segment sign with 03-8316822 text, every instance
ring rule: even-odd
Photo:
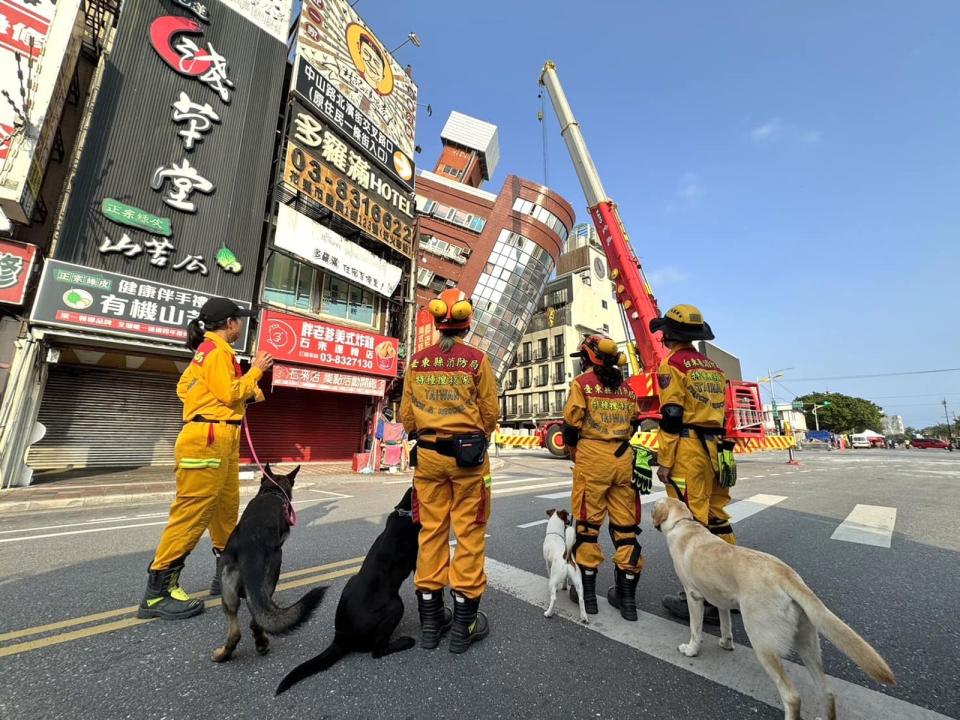
[[[258,350],[270,353],[277,361],[290,362],[391,377],[397,376],[398,339],[265,309],[261,314],[261,324],[258,340]]]
[[[284,183],[308,198],[320,203],[340,217],[358,227],[371,237],[396,250],[407,257],[411,257],[414,232],[414,220],[404,216],[402,209],[398,211],[392,208],[390,203],[402,195],[402,201],[409,205],[409,197],[395,184],[383,177],[380,184],[381,192],[364,189],[345,175],[329,166],[294,142],[288,140],[284,172]],[[391,201],[381,197],[385,192],[391,196]]]
[[[186,340],[186,324],[196,316],[210,296],[195,291],[55,260],[46,260],[30,320],[31,324],[49,326],[172,343],[180,343]],[[233,347],[243,349],[246,345],[249,322],[243,318],[243,333]],[[249,308],[251,303],[235,300],[240,307]]]

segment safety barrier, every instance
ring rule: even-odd
[[[497,444],[503,447],[532,448],[537,448],[541,447],[539,438],[534,435],[508,435],[500,434],[497,439]]]
[[[772,450],[783,450],[796,447],[795,437],[790,436],[766,436],[763,440],[755,439],[748,439],[738,440],[734,452],[744,454]],[[639,445],[656,450],[659,446],[659,431],[637,433],[631,441],[632,445]]]

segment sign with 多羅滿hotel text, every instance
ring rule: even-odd
[[[183,343],[187,338],[186,328],[189,321],[196,318],[209,296],[196,291],[54,260],[46,260],[30,318],[31,325],[56,327],[170,343]],[[233,346],[240,349],[245,348],[249,323],[244,317],[241,337]],[[249,308],[251,303],[235,300],[240,307]]]
[[[309,263],[371,289],[386,297],[391,297],[401,280],[401,269],[298,212],[281,203],[278,209],[277,223],[274,246],[292,253]]]
[[[413,249],[414,223],[410,197],[385,178],[381,178],[382,182],[367,189],[360,180],[354,180],[346,173],[322,160],[321,150],[314,154],[292,139],[287,141],[283,180],[284,184],[308,198],[321,204],[338,216],[359,228],[369,236],[396,250],[407,257],[411,257]]]

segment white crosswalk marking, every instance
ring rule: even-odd
[[[687,628],[683,625],[640,610],[638,622],[627,623],[620,618],[619,613],[602,600],[599,604],[599,615],[591,616],[589,625],[579,625],[577,621],[578,609],[562,595],[557,604],[557,615],[584,629],[636,649],[643,653],[777,708],[781,706],[778,693],[750,650],[743,647],[733,653],[722,651],[709,636],[699,657],[690,659],[677,652],[677,644],[687,639]],[[902,720],[950,720],[945,716],[866,687],[833,677],[828,677],[830,688],[837,698],[844,720],[876,720],[880,718]],[[545,577],[487,558],[485,567],[490,586],[536,607],[545,607],[548,600],[547,581]],[[796,663],[785,661],[784,665],[798,686],[807,709],[816,707],[816,693],[806,671]]]
[[[741,521],[787,499],[786,496],[771,495],[765,494],[756,494],[747,499],[730,504],[726,509],[732,523]]]
[[[518,492],[548,488],[554,488],[562,486],[569,486],[571,481],[568,479],[561,481],[535,484],[531,485],[524,485],[513,487],[498,488],[495,480],[494,486],[491,492],[492,496],[507,493]]]
[[[897,512],[896,508],[857,504],[854,509],[832,534],[831,539],[868,545],[879,547],[890,548]]]
[[[546,524],[548,521],[548,519],[544,519],[526,523],[518,525],[516,526],[521,529],[526,529],[528,528]]]
[[[570,494],[569,489],[567,491],[549,494],[535,496],[539,499],[548,499],[552,500],[556,499],[569,498]]]

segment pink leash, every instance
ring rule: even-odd
[[[248,423],[246,417],[243,417],[242,423],[246,439],[254,461],[264,476],[268,478],[281,492],[285,501],[285,508],[286,520],[291,527],[297,526],[297,514],[292,504],[292,501],[283,488],[266,470],[259,460],[252,441]]]

